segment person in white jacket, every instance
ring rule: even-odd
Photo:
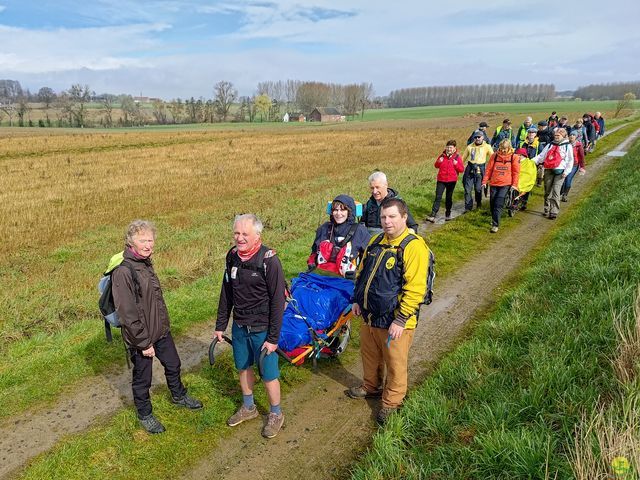
[[[545,147],[543,151],[532,159],[538,164],[544,164],[544,211],[543,215],[553,220],[557,217],[560,205],[560,193],[564,180],[572,170],[574,162],[573,148],[568,139],[567,131],[562,128],[557,128],[554,133],[554,140]]]

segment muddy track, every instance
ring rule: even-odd
[[[265,477],[298,478],[301,472],[312,472],[316,478],[332,478],[343,477],[348,466],[368,446],[375,427],[373,420],[378,407],[375,401],[354,401],[343,395],[346,388],[357,383],[361,377],[361,363],[357,361],[346,367],[337,362],[327,368],[321,365],[320,371],[313,379],[287,395],[282,404],[286,415],[285,429],[275,439],[267,441],[260,437],[261,423],[257,420],[238,426],[198,465],[185,474],[184,478],[215,478],[252,479]],[[439,358],[453,347],[464,328],[475,315],[489,307],[500,294],[499,288],[506,278],[518,271],[524,258],[554,225],[537,211],[519,212],[526,219],[506,236],[499,234],[480,256],[438,284],[435,302],[421,311],[421,322],[415,336],[410,367],[410,381],[414,384],[421,381]],[[4,421],[0,426],[0,478],[8,477],[31,458],[51,448],[62,436],[85,430],[98,419],[107,417],[131,403],[130,372],[126,370],[116,374],[99,376],[84,380],[81,388],[71,389],[68,395],[50,408],[24,414]],[[194,329],[177,341],[184,370],[199,367],[211,337],[211,329],[208,325]],[[575,178],[571,196],[574,201],[611,158],[603,155],[597,162],[588,165],[588,176]],[[162,368],[154,368],[154,385],[164,384]],[[640,132],[638,131],[615,150],[623,150]],[[430,224],[423,226],[427,234],[439,226]],[[462,205],[455,205],[454,215],[462,210]],[[563,203],[561,212],[571,206]]]

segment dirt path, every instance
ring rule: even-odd
[[[216,478],[251,479],[274,476],[278,478],[298,478],[301,472],[313,472],[314,478],[340,478],[357,455],[369,444],[374,425],[375,403],[350,400],[342,394],[347,387],[356,384],[361,376],[361,364],[357,362],[344,368],[338,361],[336,366],[320,369],[320,373],[311,381],[287,395],[282,404],[287,416],[285,428],[279,436],[269,442],[261,438],[259,420],[240,426],[223,439],[222,444],[183,478]],[[507,236],[498,236],[481,256],[438,285],[436,300],[422,312],[420,328],[416,331],[410,373],[412,383],[419,382],[442,354],[454,346],[462,329],[476,313],[490,305],[499,293],[497,289],[509,275],[518,270],[521,261],[554,224],[535,211],[527,211],[523,222]],[[99,418],[109,416],[130,403],[130,371],[124,371],[117,374],[100,376],[85,380],[81,389],[74,390],[52,407],[9,419],[0,424],[0,478],[8,477],[31,458],[49,449],[63,436],[84,430]],[[210,328],[202,326],[177,340],[184,370],[199,366],[210,340]],[[605,156],[588,167],[588,176],[575,178],[571,196],[574,200],[610,159]],[[163,384],[162,368],[155,368],[154,384]],[[615,149],[624,151],[631,138]],[[431,224],[425,227],[427,232],[439,227]],[[454,212],[462,210],[459,204]]]

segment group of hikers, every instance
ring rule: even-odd
[[[363,372],[362,382],[347,389],[345,394],[354,399],[379,398],[382,402],[376,418],[381,425],[402,405],[408,386],[408,357],[421,306],[426,296],[431,252],[423,238],[417,234],[418,226],[404,201],[389,185],[385,173],[377,171],[368,178],[371,195],[360,213],[353,197],[344,194],[336,196],[328,208],[328,220],[318,227],[307,261],[308,270],[351,279],[355,284],[351,300],[353,314],[362,317],[360,344]],[[232,317],[233,362],[238,372],[243,402],[226,423],[232,427],[259,416],[253,395],[256,379],[253,368],[264,353],[260,371],[270,407],[261,431],[265,438],[275,437],[283,426],[277,349],[287,297],[287,284],[277,252],[262,243],[263,224],[254,213],[235,216],[232,233],[234,246],[227,253],[213,337],[221,342]],[[506,193],[510,188],[517,188],[520,158],[528,157],[544,168],[545,215],[552,219],[558,215],[560,197],[566,201],[573,175],[580,169],[584,172],[584,155],[598,138],[583,138],[577,127],[569,131],[563,126],[566,118],[557,119],[554,112],[551,118],[533,127],[529,116],[516,133],[507,118],[490,141],[486,133],[487,124],[483,121],[472,134],[463,155],[458,154],[455,140],[450,140],[435,163],[438,173],[435,199],[429,221],[435,221],[442,195],[446,190],[446,220],[451,219],[452,195],[459,174],[463,173],[466,212],[482,205],[482,189],[489,185],[493,232],[497,232]],[[113,300],[129,356],[133,364],[132,381],[133,398],[140,424],[148,433],[161,433],[166,429],[153,413],[150,396],[153,356],[163,365],[172,403],[194,411],[203,407],[202,402],[190,396],[181,380],[181,362],[170,332],[169,315],[151,259],[156,241],[156,227],[147,220],[135,220],[127,227],[122,261],[111,274]],[[599,132],[605,131],[603,118],[598,112],[593,118],[603,122]]]
[[[427,292],[427,280],[431,253],[423,238],[416,234],[418,227],[406,204],[389,185],[384,172],[376,172],[369,177],[371,196],[361,212],[357,212],[356,202],[348,195],[339,195],[329,204],[329,219],[318,228],[307,263],[308,270],[343,277],[354,281],[351,310],[363,319],[360,335],[363,376],[362,384],[351,386],[345,393],[353,399],[380,398],[382,405],[376,417],[381,424],[402,404],[408,386],[408,355],[420,307]],[[256,379],[254,368],[265,350],[260,366],[261,379],[267,393],[269,408],[261,433],[266,438],[276,437],[284,422],[281,404],[277,350],[286,302],[287,287],[281,263],[275,251],[262,243],[263,224],[254,213],[235,216],[233,224],[233,248],[227,253],[213,338],[222,342],[231,317],[234,366],[238,371],[242,402],[238,409],[226,422],[232,427],[259,416],[253,394]],[[202,408],[202,403],[188,394],[180,376],[180,359],[170,332],[168,311],[151,260],[156,238],[156,227],[147,220],[135,220],[127,228],[121,263],[111,273],[113,301],[126,346],[133,365],[132,386],[134,402],[140,424],[148,433],[162,433],[166,429],[153,413],[150,396],[152,359],[156,356],[163,366],[172,403],[193,410]]]
[[[482,121],[469,137],[462,155],[458,152],[456,140],[448,140],[442,154],[437,157],[434,165],[438,170],[435,197],[430,215],[425,220],[434,223],[439,212],[443,193],[445,194],[445,221],[451,220],[454,190],[461,172],[464,191],[464,213],[472,211],[475,199],[476,208],[481,208],[483,193],[489,195],[492,220],[490,232],[497,233],[506,198],[510,191],[519,189],[520,164],[523,159],[530,159],[538,165],[537,186],[544,184],[544,216],[551,220],[557,218],[561,202],[567,202],[575,173],[585,174],[585,155],[593,150],[598,139],[604,134],[605,121],[600,111],[594,114],[586,113],[571,126],[566,116],[559,118],[554,110],[548,120],[541,120],[534,127],[532,117],[528,116],[517,130],[513,129],[510,119],[506,117],[490,139],[487,132],[488,124]],[[526,210],[529,192],[522,192],[519,210]]]

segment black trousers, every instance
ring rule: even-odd
[[[504,205],[506,196],[511,186],[507,185],[508,186],[490,186],[490,207],[492,218],[492,226],[499,226],[500,219]]]
[[[132,387],[134,403],[136,407],[139,417],[144,417],[152,413],[152,406],[149,392],[152,381],[152,373],[153,357],[144,357],[141,350],[130,348],[130,353],[133,366],[132,379]],[[181,381],[180,372],[181,364],[175,344],[170,333],[166,336],[158,340],[154,345],[155,355],[164,367],[165,375],[168,387],[171,393],[174,398],[180,398],[186,394],[186,389]]]
[[[438,181],[436,187],[436,191],[434,203],[433,203],[431,215],[435,216],[439,210],[443,193],[446,189],[445,208],[445,212],[446,216],[450,215],[453,203],[452,199],[455,186],[457,182],[456,181],[450,182],[442,182]]]

